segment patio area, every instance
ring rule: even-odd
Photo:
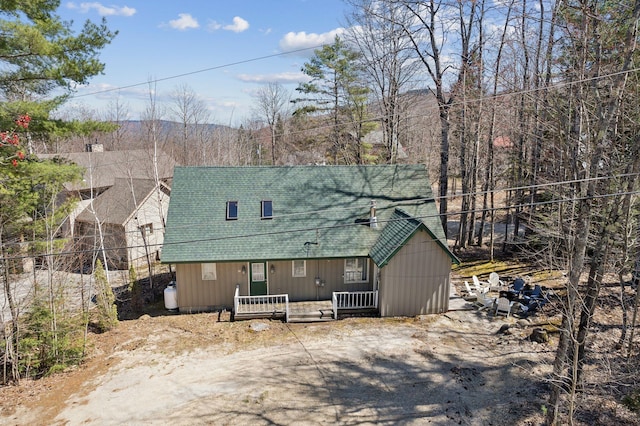
[[[483,281],[474,275],[471,283],[465,280],[461,298],[466,301],[468,305],[481,311],[485,310],[494,315],[526,317],[533,314],[549,302],[549,291],[539,285],[532,285],[528,283],[521,277],[506,281],[501,280],[496,272],[489,275],[488,281]]]

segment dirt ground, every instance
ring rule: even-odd
[[[0,425],[112,425],[277,424],[315,425],[324,424],[542,425],[548,391],[547,381],[557,338],[552,332],[549,343],[534,343],[528,338],[534,328],[548,324],[554,309],[526,319],[498,317],[486,312],[472,309],[456,296],[448,313],[414,318],[350,318],[328,323],[289,324],[279,321],[259,320],[231,322],[228,313],[177,315],[159,309],[153,314],[121,322],[114,331],[91,336],[90,358],[82,366],[51,377],[0,389]],[[584,421],[575,424],[640,424],[615,398],[604,399],[593,396],[589,402],[599,407]],[[609,341],[597,340],[605,357],[610,350]],[[462,281],[454,280],[459,289]]]
[[[506,321],[472,311],[454,311],[443,315],[412,319],[353,318],[330,323],[294,324],[262,320],[230,322],[213,314],[149,317],[123,322],[117,330],[96,339],[92,358],[79,369],[43,381],[23,385],[10,406],[3,406],[3,424],[236,424],[385,424],[411,423],[458,424],[534,424],[539,422],[545,387],[543,380],[552,355],[549,346],[529,342],[519,332],[509,335],[495,334]]]

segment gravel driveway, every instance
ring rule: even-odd
[[[58,424],[94,424],[99,425],[144,424],[297,424],[515,424],[537,414],[543,401],[535,396],[541,386],[539,373],[548,366],[540,361],[541,347],[513,336],[496,336],[495,331],[504,323],[473,311],[460,311],[413,320],[356,319],[310,325],[260,321],[234,322],[262,346],[239,350],[226,338],[219,344],[201,345],[179,353],[163,348],[164,342],[190,338],[189,332],[160,327],[157,334],[134,338],[112,355],[113,364],[105,373],[87,382],[67,400],[55,419]]]

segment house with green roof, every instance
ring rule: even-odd
[[[338,309],[373,308],[380,316],[411,316],[448,311],[451,266],[458,261],[448,248],[432,192],[427,170],[424,165],[378,165],[374,166],[276,166],[254,167],[175,167],[161,262],[175,265],[177,306],[180,312],[189,312],[231,309],[236,316],[252,306],[260,312],[282,311],[284,304],[305,301],[332,301],[334,318]]]

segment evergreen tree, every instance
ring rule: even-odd
[[[37,127],[32,126],[28,134],[24,129],[23,147],[16,148],[17,144],[9,144],[3,139],[0,143],[0,177],[6,172],[7,166],[13,166],[24,154],[32,152],[31,136],[49,137],[72,132],[89,133],[96,130],[103,131],[114,127],[93,122],[67,124],[49,118],[51,112],[63,103],[76,84],[86,84],[90,78],[102,73],[105,65],[99,61],[98,54],[117,34],[108,30],[104,18],[98,25],[87,20],[77,34],[72,29],[73,22],[63,21],[55,12],[61,2],[54,0],[0,0],[0,103],[0,130],[11,135],[22,126],[14,123],[26,117],[32,118]],[[62,94],[50,96],[55,91]]]
[[[39,97],[50,94],[55,89],[71,90],[73,84],[86,84],[90,78],[103,72],[105,65],[98,60],[98,53],[118,34],[107,29],[105,18],[98,25],[87,20],[79,33],[74,34],[72,28],[73,22],[63,21],[55,12],[61,2],[54,0],[0,0],[0,29],[2,36],[0,44],[0,93],[6,101],[31,99],[35,94]]]
[[[331,139],[333,146],[332,156],[335,163],[362,163],[363,153],[362,137],[372,128],[364,124],[367,117],[366,108],[368,97],[369,89],[364,80],[362,69],[359,62],[360,53],[348,47],[340,37],[336,36],[333,44],[324,46],[316,51],[310,61],[304,64],[302,71],[312,79],[308,82],[302,83],[295,89],[304,96],[293,100],[294,104],[300,105],[293,115],[311,114],[317,116],[324,115],[328,116],[331,127]],[[349,143],[349,140],[355,140],[354,144]]]

